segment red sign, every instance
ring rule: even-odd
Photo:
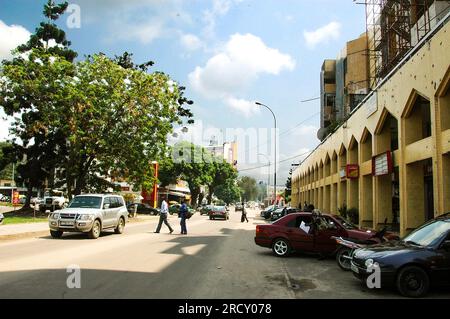
[[[121,189],[122,192],[129,192],[130,191],[130,187],[128,186],[122,186]]]
[[[372,175],[376,177],[379,176],[383,176],[391,174],[393,171],[393,164],[392,153],[389,151],[385,152],[387,153],[383,153],[377,156],[373,157],[372,162]]]
[[[19,204],[20,202],[20,196],[19,192],[15,191],[13,193],[13,204]]]
[[[359,165],[355,164],[351,164],[346,166],[346,177],[349,179],[358,179],[359,177]]]

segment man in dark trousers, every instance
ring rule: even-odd
[[[247,221],[247,223],[249,222],[247,218],[247,216],[245,208],[245,204],[246,203],[242,202],[242,211],[241,222],[244,223],[242,222]]]
[[[168,213],[168,205],[166,201],[167,200],[163,200],[161,206],[159,223],[156,231],[154,232],[156,233],[160,233],[160,232],[162,225],[163,222],[169,228],[170,234],[172,234],[174,230],[173,229],[169,223],[167,219]]]
[[[188,208],[185,202],[185,200],[183,200],[183,202],[180,208],[179,215],[181,220],[180,222],[181,230],[181,234],[183,235],[187,235],[186,221],[188,212]]]

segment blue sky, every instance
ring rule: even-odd
[[[273,122],[270,112],[256,108],[253,101],[259,101],[271,106],[277,116],[281,132],[291,129],[279,138],[279,159],[284,160],[312,149],[319,143],[315,135],[319,125],[319,102],[300,103],[301,100],[319,96],[319,70],[324,59],[336,57],[347,41],[355,38],[365,31],[365,20],[364,7],[348,0],[104,0],[72,0],[68,3],[78,4],[81,11],[81,28],[67,28],[67,14],[59,23],[81,59],[84,55],[102,52],[112,56],[127,51],[134,53],[137,62],[152,60],[156,62],[153,69],[165,72],[182,85],[187,87],[187,96],[195,101],[193,109],[197,123],[190,131],[204,136],[205,144],[210,137],[207,128],[215,135],[213,128],[224,130],[231,128],[272,128]],[[32,32],[42,19],[42,6],[45,0],[0,0],[0,58],[8,58],[9,49],[27,37],[27,32]],[[248,145],[240,146],[240,169],[264,165],[267,161],[261,156],[258,163],[242,157],[250,148],[255,157],[258,152],[271,155],[267,147],[256,148]],[[290,164],[301,159],[297,158],[280,165],[279,184],[284,183]],[[265,181],[263,169],[242,172]],[[3,121],[0,136],[1,140],[7,138],[7,122]],[[265,144],[269,135],[259,134],[257,144]]]

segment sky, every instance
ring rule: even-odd
[[[274,125],[272,113],[254,103],[258,101],[270,107],[276,116],[278,128],[277,149],[278,172],[277,185],[284,185],[292,163],[297,163],[319,144],[316,134],[320,124],[320,101],[302,102],[320,95],[320,70],[324,59],[335,58],[348,41],[356,38],[365,31],[365,19],[364,6],[356,4],[351,0],[103,0],[69,0],[70,9],[57,24],[65,30],[74,50],[79,53],[79,60],[90,54],[101,52],[113,57],[127,51],[133,53],[136,62],[155,61],[152,71],[163,71],[179,84],[186,87],[186,96],[194,101],[192,108],[197,123],[185,133],[179,132],[178,139],[189,139],[199,144],[208,145],[212,139],[221,142],[237,140],[239,152],[238,163],[240,174],[254,177],[259,181],[268,181],[268,167],[258,168],[272,162],[269,174],[273,176],[274,144],[271,132]],[[46,0],[0,0],[0,60],[11,58],[10,51],[27,40],[30,34],[43,19],[41,10]],[[9,121],[0,110],[0,140],[7,140]]]

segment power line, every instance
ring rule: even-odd
[[[302,125],[319,115],[320,115],[320,112],[317,112],[306,119],[299,123],[293,127],[286,130],[280,133],[279,136],[282,136],[297,128]],[[266,141],[266,142],[259,144],[253,147],[246,150],[245,153],[247,156],[249,152],[255,149],[257,149],[261,146],[267,145],[269,142],[269,140]]]
[[[304,156],[309,154],[313,152],[314,151],[309,151],[304,153],[288,158],[278,162],[277,164],[278,164],[290,161],[296,158]],[[269,167],[269,164],[265,164],[267,165],[263,165],[256,167],[250,168],[238,170],[238,172],[241,172],[254,170],[266,167]]]

